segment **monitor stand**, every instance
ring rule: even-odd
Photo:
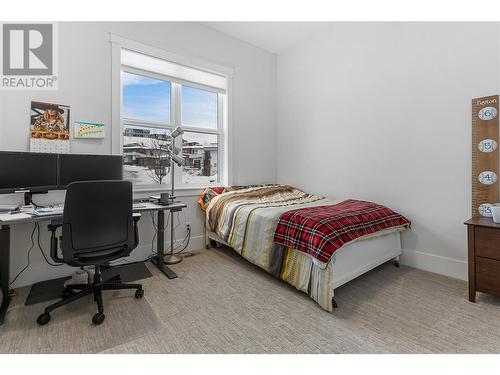
[[[24,203],[25,205],[29,205],[33,204],[32,197],[35,194],[46,194],[49,192],[47,191],[34,191],[36,192],[29,191],[25,191],[24,194]]]

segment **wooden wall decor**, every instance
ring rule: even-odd
[[[472,100],[472,216],[475,217],[481,216],[492,217],[491,204],[499,202],[499,133],[499,121],[498,117],[499,103],[499,95],[477,98]]]

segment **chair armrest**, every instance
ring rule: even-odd
[[[55,219],[51,221],[48,225],[48,227],[49,231],[53,231],[58,230],[56,229],[60,227],[63,225],[63,221],[61,217],[60,219]]]
[[[64,263],[64,259],[59,257],[58,254],[58,240],[56,234],[57,229],[62,226],[62,219],[54,219],[56,220],[52,220],[48,226],[49,231],[51,231],[50,248],[50,255],[53,260],[58,263]]]

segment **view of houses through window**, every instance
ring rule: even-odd
[[[182,183],[202,184],[206,182],[208,176],[208,182],[217,182],[218,152],[218,135],[208,134],[185,132],[183,135],[183,143],[182,147],[183,153],[186,159],[186,163],[182,177]]]
[[[124,125],[123,158],[124,156],[124,178],[138,185],[167,184],[170,182],[170,159],[168,151],[169,141],[167,135],[170,131],[161,129],[138,126]]]
[[[134,73],[124,70],[122,74],[122,106],[124,178],[139,186],[148,186],[160,184],[170,185],[170,132],[179,124],[184,130],[183,135],[176,140],[175,146],[181,150],[179,154],[186,161],[183,167],[175,167],[176,183],[189,184],[199,186],[219,182],[219,172],[220,158],[219,151],[220,137],[218,93],[206,90]],[[174,108],[179,108],[177,115]]]

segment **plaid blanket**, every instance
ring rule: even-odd
[[[328,263],[334,252],[346,244],[362,237],[390,228],[409,226],[411,222],[399,214],[384,206],[370,202],[349,199],[335,205],[303,208],[286,212],[281,215],[274,234],[274,242],[306,253],[323,263]]]

